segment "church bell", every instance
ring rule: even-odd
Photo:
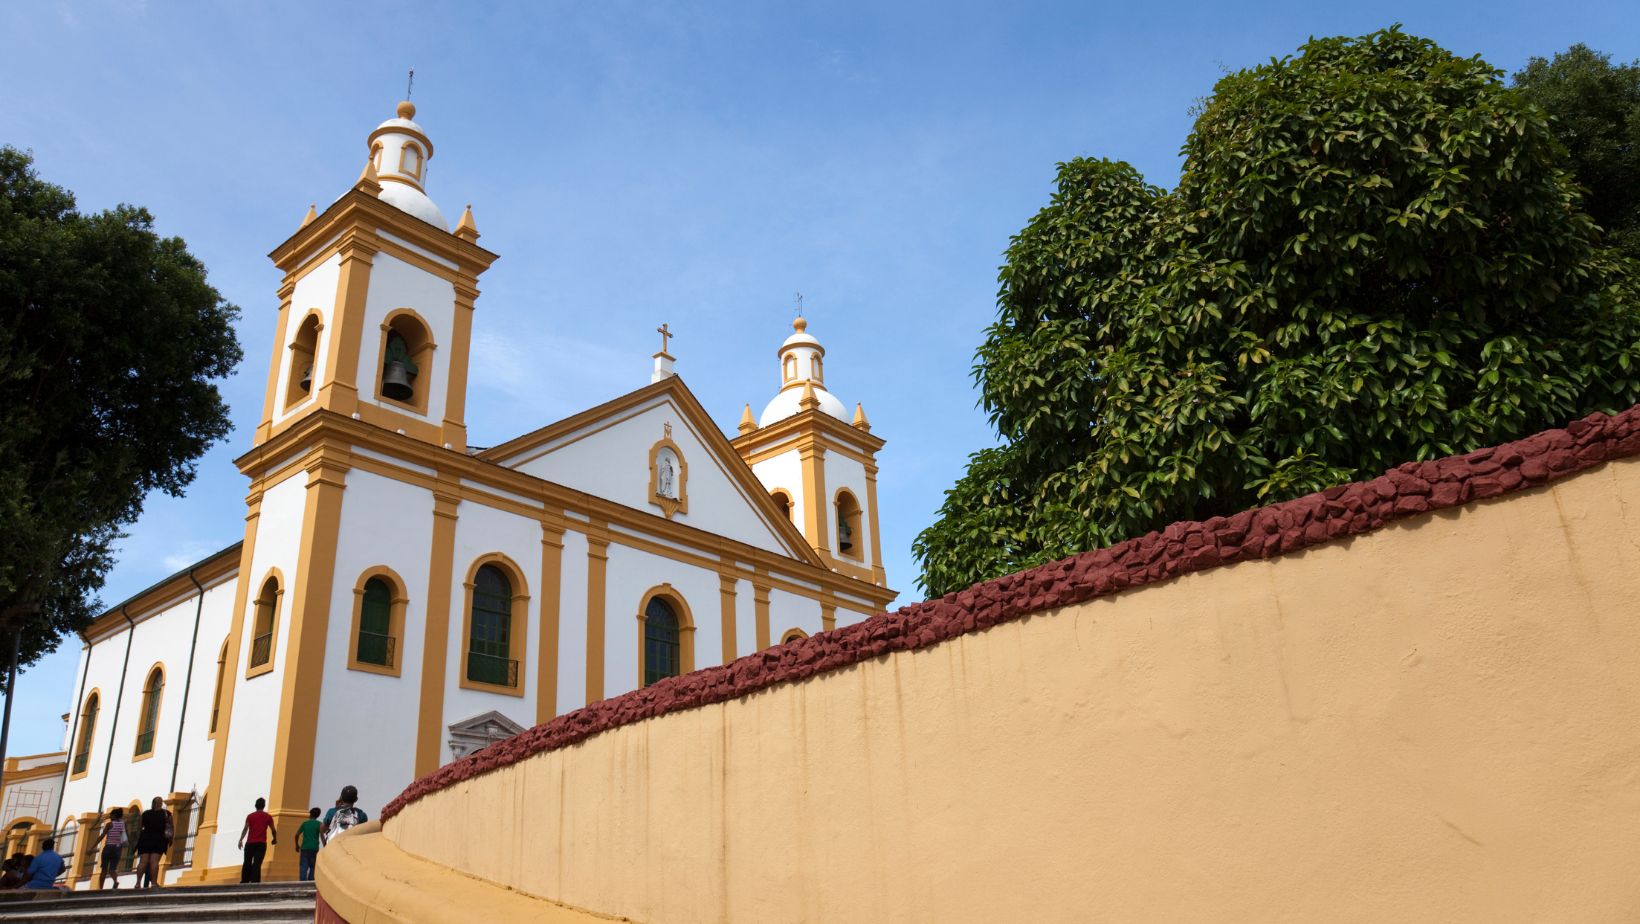
[[[308,364],[305,369],[299,382],[299,386],[303,392],[310,392],[312,383],[312,364]]]
[[[382,394],[386,397],[394,400],[405,401],[410,399],[414,394],[409,373],[406,365],[402,362],[394,360],[386,362],[382,382]]]

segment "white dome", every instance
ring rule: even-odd
[[[788,348],[795,346],[805,346],[814,348],[824,354],[824,349],[815,337],[807,333],[805,324],[805,329],[793,333],[781,345],[780,352],[784,352]]]
[[[759,427],[764,426],[795,415],[800,411],[799,404],[803,396],[803,387],[790,387],[779,392],[764,409],[759,419]],[[822,387],[813,385],[813,392],[819,403],[819,409],[823,412],[845,422],[849,421],[848,413],[841,401]]]
[[[379,198],[384,201],[413,216],[448,232],[449,226],[441,211],[427,195],[414,187],[399,182],[383,182]]]

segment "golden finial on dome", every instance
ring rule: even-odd
[[[396,111],[399,118],[409,120],[413,120],[416,113],[416,108],[413,103],[408,100],[398,102]]]
[[[800,316],[792,322],[793,329],[799,333],[806,331],[807,323],[806,319]]]

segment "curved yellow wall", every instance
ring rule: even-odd
[[[1640,461],[1621,460],[1540,489],[1396,523],[1374,533],[1275,558],[1223,567],[1019,621],[732,701],[630,725],[423,797],[388,822],[378,844],[560,903],[644,922],[949,921],[1628,921],[1640,917]],[[436,920],[407,910],[393,920]]]

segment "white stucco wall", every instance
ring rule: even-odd
[[[197,594],[189,593],[152,614],[134,613],[135,629],[124,628],[97,639],[92,645],[85,697],[95,688],[101,698],[87,774],[68,783],[60,816],[139,801],[145,806],[152,797],[172,793],[174,766],[176,791],[205,790],[213,744],[207,738],[217,655],[226,632],[235,586],[232,574],[206,587],[202,608]],[[145,685],[154,665],[162,665],[165,677],[151,756],[134,759]],[[193,652],[192,679],[189,683],[188,662],[198,608],[200,642]],[[85,698],[72,706],[71,722],[78,725]],[[124,671],[124,694],[120,695],[121,674],[126,665],[129,639],[129,669]]]
[[[253,562],[249,574],[242,577],[250,582],[244,610],[233,616],[246,624],[232,678],[235,688],[221,791],[214,794],[221,836],[211,839],[210,866],[237,865],[243,859],[236,842],[236,821],[251,810],[255,798],[268,796],[278,724],[278,710],[289,643],[290,615],[306,494],[306,474],[300,472],[265,490],[259,516]],[[253,643],[250,622],[260,588],[273,567],[283,574],[283,591],[276,618],[273,670],[251,678],[245,677]]]
[[[824,631],[819,602],[779,589],[773,589],[770,595],[770,644],[778,644],[785,632],[796,627],[810,635]]]
[[[325,336],[331,329],[340,275],[340,255],[331,255],[296,282],[286,320],[286,329],[278,332],[278,342],[282,344],[279,362],[280,369],[275,381],[274,421],[282,421],[305,410],[323,382],[323,372],[329,351]],[[303,320],[313,311],[319,314],[324,329],[319,333],[315,355],[312,389],[295,405],[287,409],[289,375],[293,352],[288,347],[293,342]]]
[[[445,411],[455,299],[454,288],[449,281],[382,252],[373,255],[364,318],[358,381],[360,402],[384,407],[431,422],[441,422]],[[412,308],[427,324],[437,348],[433,352],[430,369],[424,363],[418,373],[417,386],[428,388],[427,414],[419,416],[403,404],[381,400],[377,395],[384,343],[381,327],[390,313],[401,308]]]
[[[432,494],[423,488],[354,468],[347,473],[328,626],[309,804],[329,808],[343,784],[357,786],[363,807],[372,815],[414,778],[414,769],[433,514]],[[404,585],[400,590],[408,599],[394,657],[401,675],[394,677],[347,668],[356,640],[351,634],[359,577],[377,565],[391,568]]]
[[[781,489],[792,499],[792,521],[802,533],[804,520],[805,502],[800,457],[794,448],[789,452],[761,461],[751,466],[753,473],[770,493]]]
[[[687,493],[688,511],[672,518],[678,522],[781,554],[791,554],[765,518],[752,505],[752,499],[726,471],[727,466],[744,464],[736,458],[723,458],[709,448],[668,396],[660,395],[650,403],[630,411],[615,425],[604,419],[589,426],[586,432],[566,435],[542,453],[508,465],[526,473],[657,515],[661,510],[649,500],[649,451],[663,437],[665,424],[672,424],[672,438],[688,466]]]

